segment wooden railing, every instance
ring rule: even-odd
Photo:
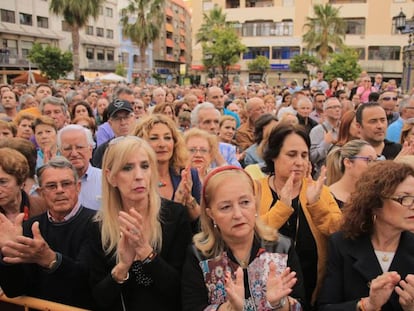
[[[87,310],[58,303],[36,298],[26,296],[22,296],[14,298],[8,298],[0,289],[0,309],[3,310],[4,305],[7,311],[7,304],[13,305],[15,311],[15,306],[19,306],[23,307],[19,310],[29,311],[29,309],[32,309],[46,311],[87,311]],[[6,304],[1,304],[2,301]]]

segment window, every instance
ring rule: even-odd
[[[13,11],[2,9],[1,10],[1,20],[2,22],[15,23],[15,12]]]
[[[400,58],[400,54],[401,50],[400,46],[369,46],[368,49],[368,60],[399,60]]]
[[[32,15],[23,13],[19,13],[20,24],[25,25],[30,25],[31,27],[32,23]]]
[[[361,35],[365,34],[365,18],[346,18],[344,20],[346,24],[346,34],[357,35]]]
[[[87,48],[86,51],[86,55],[87,59],[92,60],[94,59],[94,49],[92,48]]]
[[[106,7],[105,10],[105,15],[108,17],[113,17],[113,9],[108,7]]]
[[[107,29],[106,32],[106,37],[112,39],[114,38],[114,34],[113,30],[109,29]]]
[[[240,6],[240,0],[226,0],[226,6],[227,10],[229,8],[239,8]]]
[[[22,57],[25,58],[27,57],[29,53],[32,48],[33,44],[33,42],[27,41],[22,41],[21,44],[21,49]]]
[[[93,26],[89,25],[87,25],[85,29],[85,33],[88,35],[92,35],[94,34],[93,31]]]
[[[300,47],[272,47],[272,59],[291,59],[295,56],[300,54]]]
[[[97,49],[97,60],[101,60],[101,61],[105,60],[105,56],[104,51],[103,49]]]
[[[110,61],[114,61],[114,51],[112,50],[108,50],[107,52],[106,50],[107,56],[107,60]]]
[[[16,58],[18,54],[17,47],[17,40],[13,40],[5,39],[3,41],[3,46],[7,47],[7,48],[9,51],[9,57],[12,58]]]
[[[267,47],[248,47],[248,51],[247,52],[243,54],[243,59],[254,59],[258,56],[264,56],[268,58],[269,58],[269,48]]]
[[[99,15],[103,15],[103,8],[101,5],[99,8]]]
[[[48,18],[46,17],[37,16],[37,27],[40,28],[49,28],[48,25]]]
[[[99,27],[96,27],[96,35],[99,37],[104,37],[104,29]]]

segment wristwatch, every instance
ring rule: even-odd
[[[284,297],[279,300],[279,302],[275,305],[271,305],[269,301],[267,301],[267,306],[272,310],[277,310],[281,309],[285,306],[287,301],[287,297]]]

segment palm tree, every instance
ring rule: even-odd
[[[307,28],[307,32],[303,35],[303,42],[307,44],[306,48],[309,50],[315,49],[324,63],[325,62],[329,54],[333,52],[335,47],[343,47],[343,39],[345,39],[346,25],[345,21],[339,17],[339,8],[334,8],[329,4],[324,5],[314,5],[313,9],[315,17],[307,17],[307,21],[303,28]]]
[[[79,61],[79,51],[80,39],[79,30],[87,24],[90,17],[97,18],[99,14],[99,9],[106,0],[51,0],[49,9],[54,14],[62,16],[71,28],[73,55],[74,78],[78,80],[80,76]]]
[[[226,14],[223,13],[222,8],[217,5],[215,5],[213,9],[210,10],[208,14],[206,13],[203,14],[203,21],[204,21],[196,35],[197,43],[210,41],[212,34],[212,30],[216,28],[224,28],[230,24],[226,21]]]
[[[131,39],[131,41],[137,45],[140,51],[141,72],[144,73],[146,60],[145,53],[147,47],[159,37],[161,25],[162,25],[165,17],[164,8],[165,0],[129,0],[129,5],[121,10],[121,16],[122,14],[121,22],[123,35]]]

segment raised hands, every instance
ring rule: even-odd
[[[395,287],[399,282],[401,278],[397,272],[393,271],[394,272],[386,272],[371,281],[369,297],[365,298],[363,303],[366,310],[380,310],[383,305],[388,301]],[[406,310],[412,310],[411,308]]]
[[[31,263],[37,264],[45,268],[47,268],[52,261],[56,258],[56,254],[49,246],[42,236],[39,229],[39,223],[34,221],[32,228],[33,238],[26,237],[21,235],[16,237],[14,241],[9,241],[2,247],[3,261],[10,264]]]
[[[182,170],[181,175],[181,180],[179,184],[174,197],[174,201],[181,204],[185,206],[192,200],[192,185],[193,187],[190,165],[189,165],[184,169]]]
[[[321,169],[319,177],[316,181],[313,181],[312,178],[310,171],[310,169],[308,173],[308,183],[306,195],[308,204],[311,205],[319,201],[320,197],[326,178],[326,172],[327,170],[325,166],[322,166]]]
[[[14,220],[13,222],[6,217],[3,213],[0,213],[0,249],[9,241],[15,241],[16,237],[22,235],[22,224],[24,217],[24,213],[20,213]]]
[[[236,279],[234,280],[232,279],[231,272],[227,271],[225,277],[225,288],[227,296],[228,302],[230,304],[230,308],[226,308],[233,311],[242,311],[243,309],[245,299],[244,298],[245,293],[244,290],[244,284],[243,271],[240,266],[236,271]]]
[[[401,306],[404,311],[413,311],[414,309],[414,275],[410,274],[408,274],[405,279],[400,281],[397,287],[395,287],[395,291],[399,296],[399,302]]]
[[[119,220],[121,236],[118,246],[118,250],[119,262],[129,267],[136,260],[144,260],[151,252],[153,250],[149,243],[149,237],[143,221],[143,217],[135,209],[131,209],[127,212],[121,211],[119,214]]]
[[[293,286],[296,284],[297,280],[296,276],[296,272],[291,272],[289,267],[287,268],[279,275],[276,274],[276,266],[272,261],[269,266],[269,272],[267,284],[266,298],[268,302],[272,305],[277,305],[283,298],[288,296],[292,291]]]

